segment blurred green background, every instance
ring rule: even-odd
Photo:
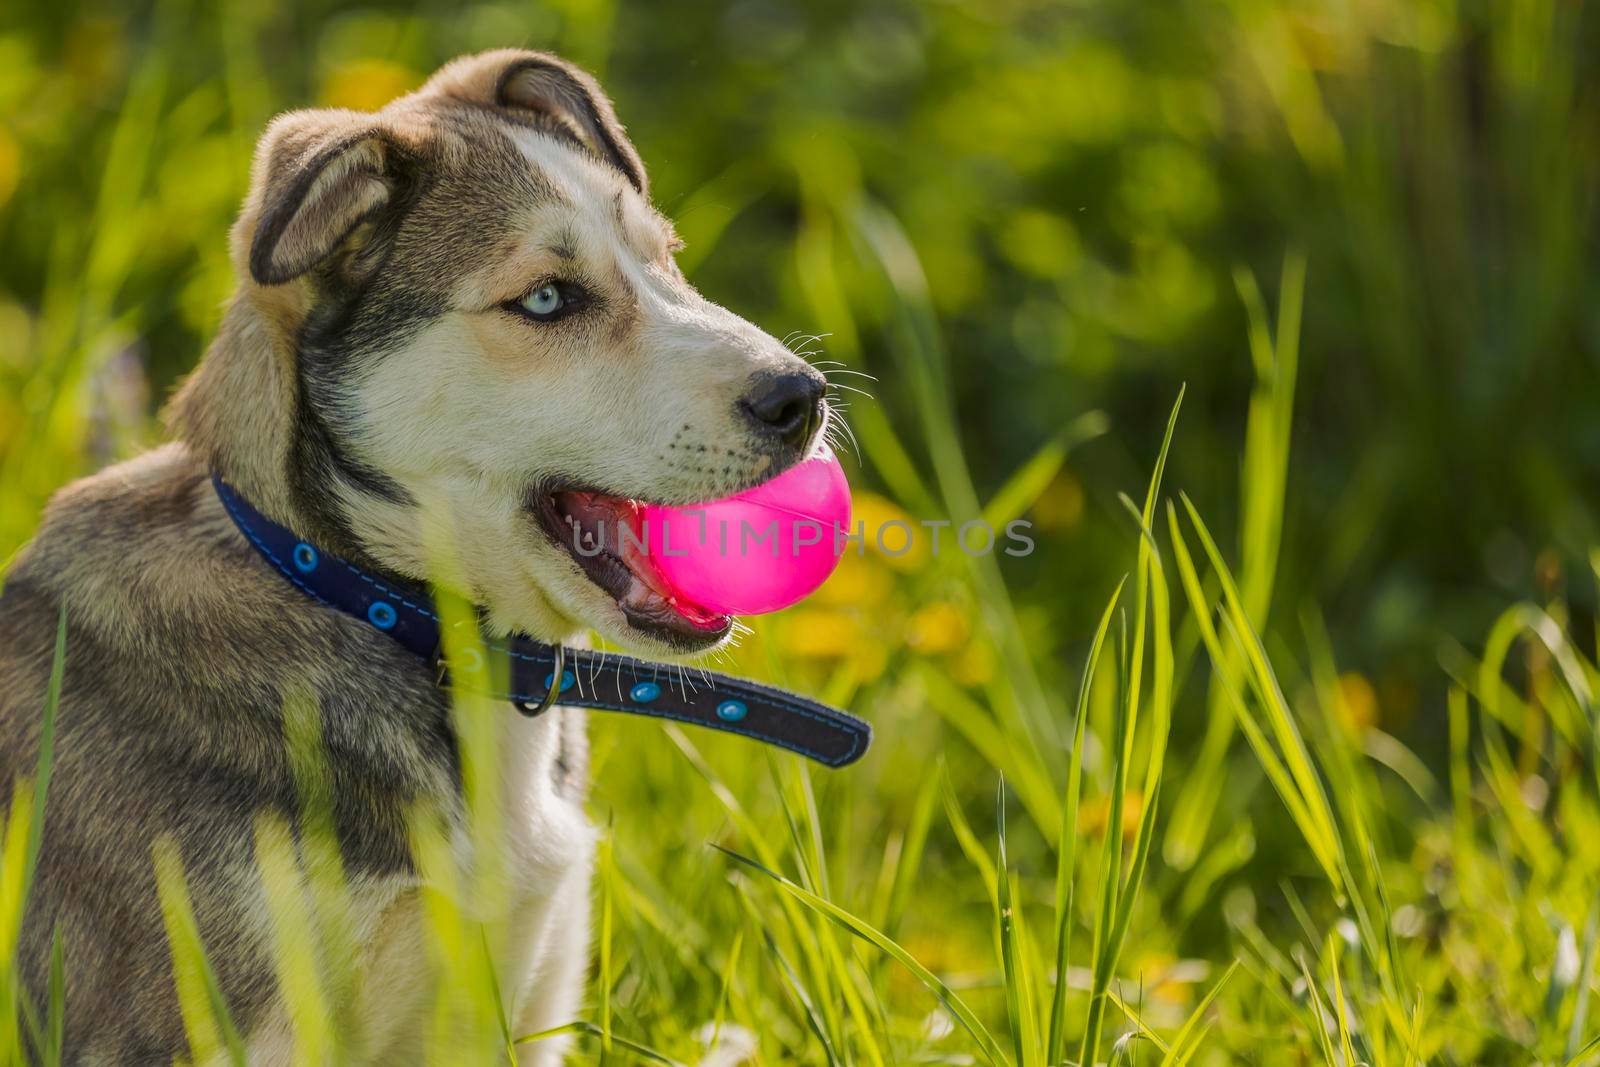
[[[1141,493],[1179,386],[1188,385],[1166,479],[1196,500],[1231,557],[1251,505],[1242,459],[1251,394],[1274,383],[1251,349],[1307,264],[1280,537],[1255,560],[1279,651],[1326,626],[1344,722],[1417,751],[1413,785],[1445,764],[1445,673],[1513,601],[1555,602],[1591,657],[1600,488],[1600,14],[1577,0],[1178,0],[1168,3],[913,0],[345,5],[164,2],[9,5],[0,24],[0,560],[26,540],[52,490],[159,439],[154,410],[204,350],[233,284],[224,244],[258,130],[275,111],[307,105],[377,108],[459,53],[514,44],[558,51],[599,75],[651,171],[655,199],[688,240],[682,266],[703,292],[774,333],[825,334],[815,347],[878,380],[841,378],[862,453],[847,458],[864,517],[941,518],[971,503],[1025,508],[1039,546],[1029,558],[996,560],[1011,597],[921,557],[849,559],[817,598],[761,625],[738,663],[847,703],[878,723],[880,749],[851,785],[824,785],[823,820],[842,838],[840,866],[937,961],[959,970],[987,951],[982,892],[955,887],[962,850],[935,834],[919,899],[870,848],[919,821],[919,782],[944,757],[963,804],[985,810],[1004,760],[959,724],[966,705],[934,698],[946,686],[980,704],[1031,704],[1009,658],[1022,648],[1056,713],[1068,708],[1094,625],[1117,578],[1131,569],[1137,530],[1116,495]],[[618,905],[668,944],[617,997],[659,1027],[675,996],[712,1004],[720,979],[690,966],[710,937],[666,938],[668,899],[692,915],[699,886],[725,887],[693,845],[728,831],[725,816],[659,733],[599,726],[596,807],[618,812]],[[1295,926],[1276,888],[1309,864],[1230,727],[1212,740],[1237,773],[1186,849],[1170,841],[1139,958],[1220,957],[1242,927],[1216,906],[1236,867]],[[705,740],[760,819],[777,819],[762,760]],[[1185,771],[1208,725],[1201,684],[1181,690],[1170,763]],[[629,812],[685,805],[682,826],[628,828]],[[1583,924],[1581,906],[1530,935],[1543,951]],[[1582,901],[1595,858],[1551,876]],[[1393,892],[1436,892],[1421,855]],[[1421,827],[1395,847],[1400,862],[1430,838]],[[1460,1063],[1496,1047],[1466,1040]],[[1062,752],[1035,761],[1059,780]],[[1284,848],[1255,849],[1248,827]]]

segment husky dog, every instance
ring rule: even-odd
[[[205,946],[253,1064],[287,1063],[293,1023],[275,976],[270,917],[255,856],[254,819],[265,810],[293,819],[298,801],[283,728],[286,698],[315,699],[351,902],[356,979],[346,1008],[362,1060],[409,1063],[433,1002],[407,816],[420,802],[462,820],[461,767],[447,700],[427,665],[371,626],[307,598],[253,551],[212,490],[215,472],[269,518],[374,574],[422,582],[441,542],[451,545],[452,583],[476,605],[490,632],[562,642],[587,629],[646,654],[705,652],[727,639],[730,619],[668,598],[649,571],[605,539],[646,501],[685,504],[748,489],[801,459],[828,419],[821,376],[773,337],[696,293],[673,262],[681,242],[651,203],[642,163],[593,78],[552,55],[507,49],[459,59],[377,113],[311,109],[280,115],[263,134],[230,249],[240,281],[215,342],[169,406],[173,442],[62,489],[6,577],[0,601],[0,782],[32,773],[58,621],[63,612],[68,640],[43,845],[17,960],[30,997],[42,1006],[56,929],[65,955],[66,1061],[75,1064],[169,1063],[188,1052],[151,857],[163,834],[177,846]],[[588,952],[592,831],[583,814],[586,768],[583,713],[566,707],[527,719],[506,708],[499,724],[513,902],[495,968],[516,1034],[566,1023],[578,1011]],[[533,1063],[559,1059],[559,1042],[531,1045]]]

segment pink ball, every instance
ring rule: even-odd
[[[823,583],[839,562],[835,542],[849,532],[851,494],[841,465],[825,445],[813,455],[777,477],[751,489],[717,501],[684,507],[647,505],[644,510],[651,563],[675,592],[684,598],[718,614],[759,614],[775,611],[803,599]]]

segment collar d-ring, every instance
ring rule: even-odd
[[[523,702],[516,705],[525,716],[532,718],[541,715],[555,703],[556,698],[563,688],[565,652],[563,644],[553,642],[551,646],[554,656],[554,662],[546,692],[538,703]]]

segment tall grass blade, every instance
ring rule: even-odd
[[[1327,943],[1327,955],[1332,985],[1332,993],[1345,1067],[1356,1067],[1357,1060],[1353,1044],[1341,974],[1340,954],[1338,936],[1330,933]]]
[[[549,1029],[515,1038],[515,1044],[526,1044],[568,1034],[575,1034],[598,1038],[602,1036],[601,1028],[588,1021],[577,1020]],[[649,1062],[667,1065],[671,1067],[685,1067],[682,1063],[637,1042],[612,1034],[609,1039],[614,1047],[623,1049]]]
[[[991,497],[982,512],[982,518],[990,527],[999,530],[1022,515],[1035,504],[1058,474],[1073,449],[1106,433],[1110,425],[1108,417],[1102,411],[1090,411],[1074,419],[1048,440],[1030,459],[1023,463]]]
[[[1113,739],[1113,783],[1101,875],[1101,897],[1095,925],[1093,973],[1088,1013],[1079,1053],[1080,1062],[1093,1063],[1098,1055],[1106,1002],[1149,855],[1170,720],[1171,683],[1173,673],[1168,594],[1158,554],[1149,532],[1185,392],[1181,388],[1171,411],[1138,519],[1133,638],[1127,661]],[[1123,822],[1143,693],[1146,641],[1153,626],[1155,631],[1151,701],[1153,722],[1140,821],[1133,845],[1133,860],[1125,883],[1122,874]]]
[[[511,1067],[517,1067],[518,1062],[508,1016],[497,973],[493,963],[493,956],[486,929],[480,925],[479,931],[482,956],[485,961],[492,1010],[494,1019],[498,1025],[500,1035],[503,1041],[507,1064]]]
[[[814,997],[809,993],[800,977],[783,953],[769,930],[763,930],[764,940],[769,953],[777,964],[791,991],[799,1002],[808,1023],[823,1049],[830,1067],[840,1067],[841,1061],[832,1041],[829,1036],[830,1027],[820,1015]]]
[[[736,861],[765,875],[798,901],[895,959],[932,993],[977,1043],[986,1060],[994,1067],[1006,1067],[1010,1062],[992,1035],[975,1014],[957,994],[893,940],[845,910],[814,894],[754,860],[713,843],[714,848]]]
[[[864,252],[863,259],[878,271],[894,297],[893,351],[916,402],[946,515],[981,515],[982,511],[958,432],[948,377],[946,355],[932,306],[925,275],[912,242],[889,210],[862,198],[850,217],[851,230]],[[978,589],[984,620],[1004,661],[1006,679],[1015,696],[1020,720],[1014,725],[1037,752],[1059,752],[1060,740],[1047,689],[1040,679],[996,561],[990,556],[963,555]]]
[[[972,864],[987,895],[991,910],[997,910],[999,906],[998,874],[993,861],[973,830],[961,808],[954,786],[946,772],[943,777],[943,798],[947,819],[962,851]]]
[[[713,1019],[712,1037],[709,1043],[710,1047],[715,1047],[718,1043],[730,1004],[744,940],[745,931],[741,929],[735,933],[734,939],[729,949],[720,979],[720,987]]]
[[[1179,1067],[1188,1060],[1200,1043],[1204,1030],[1202,1024],[1205,1014],[1239,966],[1238,960],[1233,960],[1223,974],[1194,1008],[1173,1038],[1169,1047],[1158,1067]],[[1188,1044],[1192,1034],[1195,1038],[1192,1047]]]
[[[255,821],[255,850],[270,921],[275,972],[287,1014],[294,1020],[293,1033],[296,1060],[318,1064],[335,1058],[339,1037],[315,939],[315,924],[304,874],[297,860],[292,833],[286,822],[274,815],[260,814]]]
[[[25,902],[30,893],[43,841],[45,811],[54,758],[54,741],[65,667],[67,635],[66,606],[64,602],[59,610],[50,671],[40,725],[39,743],[34,780],[34,791],[29,831],[26,872],[21,889],[21,899]]]
[[[1319,849],[1320,832],[1294,782],[1265,733],[1245,703],[1243,682],[1236,675],[1235,661],[1227,654],[1211,619],[1212,610],[1206,597],[1180,529],[1175,509],[1168,503],[1168,525],[1180,578],[1191,606],[1192,613],[1218,678],[1219,690],[1229,702],[1261,766],[1331,880],[1338,877],[1338,866]]]
[[[179,1006],[193,1063],[209,1063],[224,1055],[232,1067],[246,1067],[246,1048],[231,1018],[221,987],[204,949],[176,843],[170,836],[162,835],[152,846],[158,897],[168,939]]]
[[[776,869],[779,865],[778,850],[735,794],[710,766],[689,738],[676,725],[669,725],[663,730],[683,754],[690,765],[706,782],[743,837],[755,852],[764,869]],[[802,958],[812,982],[819,991],[831,991],[835,976],[820,952],[804,953]],[[797,902],[787,897],[781,897],[780,901],[791,930],[806,931],[807,940],[814,939]],[[830,996],[827,1005],[830,1022],[834,1019],[835,1006]]]
[[[1284,796],[1339,897],[1345,893],[1343,850],[1328,799],[1260,641],[1247,617],[1236,585],[1216,545],[1192,501],[1180,493],[1181,500],[1223,591],[1225,610],[1222,616],[1233,642],[1246,665],[1245,678],[1262,711],[1279,753],[1270,772],[1283,793],[1283,784],[1275,779],[1286,772],[1294,799]],[[1231,663],[1207,620],[1201,626],[1219,678],[1226,685],[1241,720],[1250,717],[1240,680],[1230,672]],[[1196,580],[1184,579],[1197,620],[1211,612]],[[1181,539],[1175,519],[1169,516],[1176,553]],[[1265,750],[1259,740],[1253,743],[1259,758]]]
[[[63,943],[61,927],[58,922],[53,929],[48,984],[46,1031],[44,1046],[44,1056],[46,1064],[56,1067],[61,1063],[64,1045],[65,1007],[65,976]]]
[[[1600,1034],[1588,1041],[1564,1062],[1563,1067],[1584,1067],[1592,1063],[1591,1057],[1600,1057]]]
[[[1058,835],[1055,895],[1056,948],[1055,957],[1055,985],[1053,990],[1046,1050],[1047,1063],[1060,1063],[1066,1052],[1065,1015],[1075,890],[1076,852],[1084,748],[1089,711],[1089,698],[1106,636],[1126,582],[1125,578],[1120,581],[1104,608],[1090,646],[1079,685],[1065,802]]]
[[[1565,1055],[1569,1059],[1574,1055],[1586,1025],[1590,1001],[1592,996],[1591,983],[1594,972],[1597,944],[1600,939],[1600,901],[1591,903],[1589,916],[1586,922],[1583,944],[1575,986],[1575,1003],[1566,1038]]]
[[[1007,1009],[1017,1064],[1021,1067],[1034,1067],[1038,1063],[1039,1046],[1036,1032],[1035,999],[1027,946],[1022,943],[1021,917],[1017,910],[1015,878],[1009,869],[1006,854],[1005,787],[1003,779],[997,785],[996,812],[998,841],[996,918]]]
[[[1354,1064],[1340,1064],[1336,1057],[1328,1033],[1329,1021],[1326,1017],[1316,981],[1303,955],[1297,953],[1297,961],[1306,986],[1307,996],[1312,1012],[1314,1030],[1325,1067],[1354,1067]]]
[[[1235,285],[1248,317],[1248,348],[1256,376],[1248,411],[1243,455],[1239,471],[1241,508],[1240,531],[1241,586],[1250,620],[1259,628],[1264,628],[1275,582],[1282,529],[1299,354],[1299,344],[1307,258],[1297,250],[1286,253],[1280,276],[1277,328],[1274,335],[1255,277],[1243,268],[1235,271]],[[1198,756],[1182,785],[1165,838],[1164,853],[1169,865],[1186,870],[1199,859],[1225,784],[1225,765],[1236,726],[1226,697],[1213,684],[1208,692],[1206,727]]]

